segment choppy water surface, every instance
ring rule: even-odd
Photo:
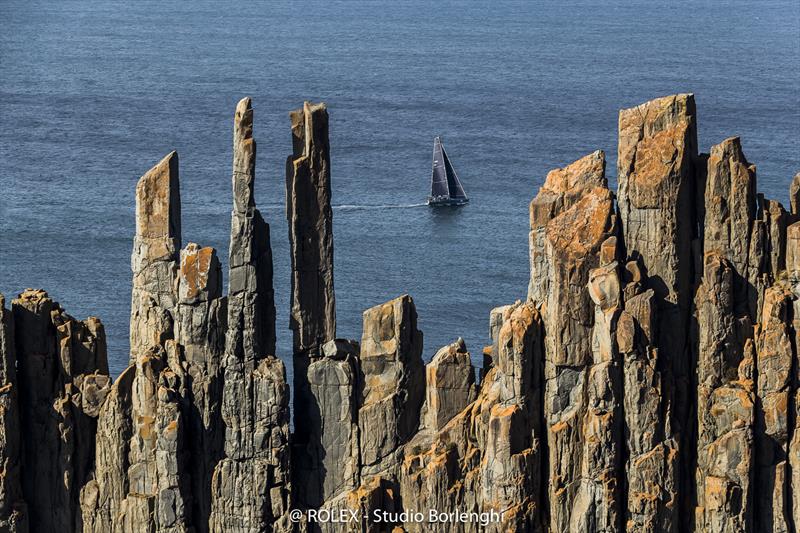
[[[741,135],[747,157],[758,166],[760,189],[784,201],[790,178],[800,167],[800,5],[796,1],[748,2],[548,2],[536,8],[531,2],[382,2],[344,1],[231,4],[205,0],[186,2],[39,2],[4,0],[0,5],[0,291],[12,296],[27,286],[45,287],[74,316],[99,315],[107,325],[113,373],[126,364],[135,183],[140,176],[172,148],[180,153],[184,240],[215,246],[226,261],[230,219],[231,124],[235,104],[243,95],[253,96],[258,147],[257,200],[272,229],[281,357],[291,352],[288,324],[289,261],[284,207],[284,159],[291,151],[288,112],[306,99],[327,101],[331,119],[337,308],[339,336],[359,338],[362,310],[407,291],[417,303],[427,357],[460,334],[476,356],[488,339],[488,310],[524,296],[527,284],[527,206],[547,172],[598,148],[607,150],[609,175],[615,173],[617,111],[654,97],[677,92],[696,93],[702,149],[731,135]],[[434,210],[422,205],[428,189],[432,138],[439,133],[472,201],[462,210]]]

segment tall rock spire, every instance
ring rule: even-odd
[[[292,293],[290,326],[294,333],[294,354],[314,357],[318,355],[321,345],[335,337],[336,324],[333,279],[333,246],[329,144],[328,135],[328,113],[324,103],[316,104],[305,102],[302,108],[290,113],[293,147],[293,153],[287,161],[286,202],[292,265]]]
[[[233,133],[233,205],[229,257],[229,280],[228,303],[229,336],[227,342],[227,354],[250,363],[267,355],[275,355],[275,310],[272,283],[272,257],[269,226],[264,220],[255,205],[254,192],[256,145],[253,135],[253,111],[250,98],[244,98],[236,106]]]
[[[181,239],[181,219],[178,168],[178,153],[173,151],[141,177],[136,188],[136,232],[131,260],[133,275],[130,328],[130,363],[134,364],[137,356],[146,352],[153,346],[160,345],[173,336],[173,315],[177,297],[176,283]]]
[[[211,503],[210,530],[235,532],[272,531],[280,527],[281,518],[289,508],[289,392],[283,363],[275,357],[275,311],[272,284],[272,258],[268,226],[255,206],[254,188],[256,145],[252,135],[253,113],[250,98],[244,98],[237,104],[233,127],[233,204],[229,263],[228,324],[225,346],[221,414],[225,427],[223,457],[216,466],[211,482]]]
[[[328,133],[328,113],[324,103],[314,104],[305,102],[302,108],[291,112],[292,152],[286,162],[286,213],[288,222],[291,262],[291,304],[289,325],[293,332],[294,410],[296,420],[308,420],[323,427],[332,424],[341,424],[345,429],[355,417],[357,361],[336,356],[337,349],[332,344],[331,361],[324,361],[322,346],[335,338],[335,297],[333,283],[333,248],[330,161]],[[357,434],[343,430],[340,438],[346,438],[345,450],[326,450],[330,437],[305,424],[297,424],[294,433],[294,477],[299,496],[298,503],[315,508],[334,491],[351,488],[357,477],[358,465],[344,465],[341,470],[350,478],[334,481],[322,466],[340,456],[344,462],[357,462]],[[328,406],[343,400],[342,413],[336,413]],[[332,385],[334,381],[341,381],[339,388]]]

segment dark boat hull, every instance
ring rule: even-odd
[[[429,206],[435,207],[442,206],[461,206],[467,204],[470,200],[467,198],[460,198],[438,197],[429,197],[427,202]]]

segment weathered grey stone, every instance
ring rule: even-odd
[[[791,435],[789,406],[792,399],[794,358],[793,335],[790,326],[791,294],[778,284],[766,290],[763,301],[762,319],[756,339],[757,352],[756,363],[756,386],[757,406],[755,423],[756,427],[755,443],[756,447],[755,463],[756,531],[790,531],[793,526],[791,503],[786,497],[790,480],[788,454]]]
[[[216,465],[211,482],[211,512],[209,527],[210,531],[254,532],[278,530],[290,503],[288,387],[283,364],[274,357],[275,341],[275,312],[272,282],[272,259],[268,227],[256,208],[253,193],[255,157],[255,142],[252,137],[252,108],[250,98],[245,98],[238,103],[234,119],[233,207],[229,266],[229,292],[227,300],[227,329],[223,367],[223,387],[220,411],[225,428],[223,457]]]
[[[790,204],[791,214],[793,217],[793,221],[797,221],[800,214],[800,171],[794,175],[790,187]]]
[[[292,270],[292,293],[290,326],[294,333],[294,354],[313,357],[317,355],[322,344],[335,337],[336,324],[335,315],[335,297],[333,285],[333,247],[329,145],[328,136],[328,113],[324,103],[316,104],[305,102],[302,108],[290,113],[292,133],[293,153],[287,160],[286,196]]]
[[[627,506],[626,529],[647,532],[676,531],[678,525],[676,519],[678,444],[672,436],[672,426],[668,409],[669,372],[664,362],[659,361],[660,355],[655,343],[658,325],[654,290],[646,287],[648,280],[635,268],[638,275],[625,286],[625,310],[621,312],[617,322],[616,335],[617,346],[623,358],[624,392],[623,410],[625,418],[627,458],[625,471],[627,476]]]
[[[178,153],[173,151],[140,178],[136,188],[136,232],[131,260],[133,275],[130,328],[130,364],[134,364],[137,357],[156,345],[161,345],[173,336],[173,314],[177,296],[176,284],[181,236],[180,199],[178,169]]]
[[[256,144],[252,136],[253,122],[253,112],[250,98],[244,98],[237,105],[234,119],[233,136],[233,171],[232,175],[233,203],[229,257],[228,324],[226,350],[229,356],[248,361],[268,355],[275,355],[275,310],[272,283],[273,273],[269,226],[255,207],[254,191]]]
[[[582,168],[581,161],[593,161],[589,172],[578,172],[571,181],[571,194],[563,209],[553,211],[544,228],[543,247],[537,251],[533,249],[537,244],[531,239],[531,256],[540,255],[545,269],[532,274],[532,278],[548,278],[544,292],[529,292],[532,301],[541,307],[545,329],[544,406],[549,454],[548,494],[550,529],[562,530],[597,526],[613,531],[619,528],[622,515],[620,489],[617,472],[620,466],[622,445],[619,433],[621,418],[613,415],[619,410],[619,383],[602,383],[620,371],[618,362],[614,369],[595,366],[593,332],[596,315],[589,291],[590,271],[600,265],[603,258],[616,255],[613,241],[607,241],[616,234],[616,214],[612,194],[605,186],[603,153],[598,152],[565,168]],[[595,444],[587,440],[584,424],[601,411],[611,411],[611,415],[602,417],[611,427],[591,426],[588,431],[608,431],[616,435],[605,451],[589,449]],[[601,471],[607,479],[608,487],[598,491],[593,482]],[[531,206],[531,221],[534,219],[536,199]],[[601,390],[608,385],[616,394]],[[598,358],[598,365],[608,363]]]
[[[546,227],[549,221],[570,207],[581,198],[583,191],[595,187],[607,187],[605,175],[605,153],[598,150],[564,167],[549,172],[543,185],[529,206],[530,223],[529,245],[531,272],[527,298],[541,304],[545,300],[549,291],[549,282],[548,273],[551,267],[547,263],[548,258],[545,252]]]
[[[295,450],[294,479],[293,487],[306,506],[314,508],[343,493],[357,488],[360,480],[358,409],[358,363],[359,347],[357,342],[335,339],[322,346],[323,357],[311,362],[308,367],[307,376],[312,403],[297,423],[309,427],[307,443],[301,448]]]
[[[714,253],[730,262],[735,272],[733,301],[739,307],[734,311],[741,315],[746,312],[755,320],[758,297],[755,290],[761,273],[757,265],[750,265],[751,248],[757,240],[753,234],[756,215],[756,168],[748,163],[742,151],[739,137],[728,138],[720,144],[712,147],[707,163],[707,173],[704,197],[705,201],[704,253]]]
[[[174,341],[166,341],[166,347],[155,346],[143,355],[118,378],[100,412],[95,476],[84,488],[81,495],[84,529],[91,532],[112,531],[131,533],[140,531],[175,532],[192,530],[190,468],[183,407],[186,401],[185,381],[178,347]]]
[[[139,181],[131,321],[131,364],[112,385],[108,376],[103,326],[96,318],[76,322],[42,291],[25,290],[6,312],[0,295],[0,531],[176,532],[381,532],[678,531],[796,531],[800,520],[800,173],[790,186],[791,212],[756,193],[755,167],[745,160],[738,138],[728,139],[697,156],[692,95],[662,98],[620,113],[619,210],[606,186],[602,151],[550,173],[531,207],[531,280],[527,302],[493,309],[479,388],[463,340],[441,349],[425,369],[414,303],[407,295],[365,311],[362,344],[335,338],[327,115],[323,106],[307,104],[292,115],[294,152],[287,164],[287,211],[292,242],[292,327],[295,333],[295,435],[289,436],[289,389],[283,364],[275,356],[275,315],[269,230],[253,199],[255,156],[250,99],[240,101],[234,121],[233,201],[228,298],[222,296],[221,269],[214,250],[190,243],[179,255],[180,226],[176,155],[172,153]],[[497,512],[498,522],[377,523],[372,511]],[[292,523],[288,511],[294,507],[360,511],[363,520],[346,524]]]
[[[275,357],[269,356],[258,361],[255,369],[243,379],[229,380],[226,372],[225,394],[222,411],[226,427],[225,456],[217,465],[212,481],[212,511],[209,530],[217,532],[227,531],[242,532],[278,531],[290,506],[289,437],[289,392],[283,363]]]
[[[658,309],[659,333],[655,343],[663,360],[670,362],[674,388],[668,383],[663,392],[674,395],[667,402],[675,434],[680,436],[679,503],[672,508],[676,514],[685,503],[694,484],[694,477],[690,465],[695,452],[694,431],[695,420],[690,416],[694,399],[692,394],[674,394],[673,391],[691,390],[693,381],[691,354],[687,344],[692,291],[692,243],[698,238],[695,193],[696,189],[694,164],[698,157],[695,107],[693,94],[681,94],[656,99],[636,107],[620,111],[619,119],[618,174],[618,200],[624,244],[629,256],[640,257],[648,273]],[[687,515],[681,515],[681,520],[688,520]]]
[[[224,354],[227,307],[227,300],[222,297],[222,279],[221,266],[214,249],[190,243],[182,250],[178,282],[178,302],[175,314],[175,339],[180,344],[184,361],[186,386],[188,397],[182,413],[185,430],[185,439],[192,462],[191,483],[193,523],[197,531],[207,531],[211,508],[211,478],[215,467],[222,455],[224,430],[220,410],[222,391],[222,376],[221,367]]]
[[[582,427],[583,433],[582,464],[580,468],[580,479],[573,504],[570,526],[572,530],[611,531],[622,531],[625,505],[622,491],[624,484],[623,470],[624,436],[622,362],[616,343],[616,326],[622,303],[620,283],[616,260],[589,271],[588,292],[595,305],[595,316],[592,334],[592,363],[587,375],[586,410]],[[614,243],[601,244],[601,262],[603,249]]]
[[[541,318],[532,303],[506,306],[497,340],[497,364],[489,370],[474,401],[431,436],[423,438],[424,432],[406,445],[400,478],[402,502],[405,509],[426,513],[432,508],[442,512],[495,512],[502,518],[484,527],[476,521],[466,523],[404,524],[405,531],[466,531],[538,531],[542,528],[544,496],[541,491],[543,450],[541,412],[543,351]]]
[[[351,395],[343,391],[355,387],[355,380],[339,375],[345,381],[338,384],[310,383],[327,375],[349,374],[352,370],[330,361],[321,362],[313,369],[309,367],[321,354],[322,345],[334,338],[336,329],[335,298],[333,283],[333,247],[328,116],[325,103],[313,104],[305,102],[302,108],[290,113],[293,150],[286,163],[286,213],[288,221],[291,263],[291,308],[289,325],[293,332],[294,408],[296,418],[311,421],[327,429],[328,425],[322,417],[329,415],[340,421],[352,406],[349,400],[339,413],[332,409],[337,397]],[[330,449],[332,435],[323,435],[311,424],[296,425],[293,437],[295,444],[295,481],[310,489],[297,491],[304,505],[313,507],[342,490],[354,488],[353,465],[345,458],[347,479],[333,481],[333,476],[323,469],[319,459],[324,455],[351,457],[356,443],[347,421],[342,436],[345,440],[341,453]]]

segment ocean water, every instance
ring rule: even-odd
[[[290,355],[288,235],[284,211],[284,161],[292,149],[287,112],[308,100],[328,102],[330,116],[335,244],[335,278],[339,337],[360,338],[362,310],[406,292],[414,297],[425,338],[425,358],[461,335],[477,360],[488,339],[489,309],[525,297],[528,275],[527,206],[548,172],[598,148],[607,151],[609,180],[615,184],[617,111],[665,94],[695,92],[701,150],[731,135],[741,135],[747,158],[758,166],[759,189],[785,202],[791,176],[800,169],[800,3],[791,1],[649,2],[420,1],[386,2],[352,1],[241,3],[195,0],[191,2],[34,1],[6,0],[0,3],[0,290],[10,298],[26,287],[43,287],[75,317],[100,316],[107,326],[112,373],[118,373],[127,362],[131,248],[134,229],[134,190],[137,179],[172,148],[179,151],[184,241],[215,246],[226,264],[230,218],[231,130],[234,105],[243,96],[253,97],[257,143],[257,202],[272,229],[280,356]],[[432,138],[440,135],[472,201],[462,209],[434,210],[423,205],[429,186]]]

